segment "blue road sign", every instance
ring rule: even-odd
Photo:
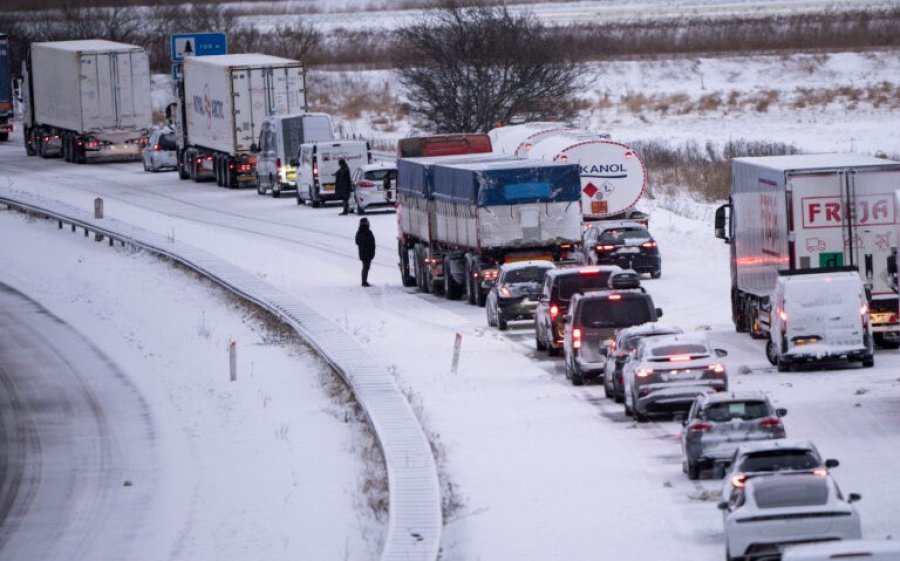
[[[176,63],[172,63],[172,77],[174,81],[179,81],[182,77],[182,63],[178,62],[174,62]]]
[[[173,34],[170,36],[171,42],[171,57],[173,62],[179,62],[183,61],[185,55],[192,56],[218,55],[227,54],[227,42],[225,33],[212,32],[210,33],[191,33]]]

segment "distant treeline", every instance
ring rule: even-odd
[[[238,23],[238,16],[249,12],[243,4],[240,14],[227,3],[184,3],[165,0],[157,0],[152,7],[146,7],[146,0],[114,0],[104,7],[87,7],[73,0],[29,0],[4,0],[0,20],[0,31],[10,34],[14,59],[19,60],[29,42],[71,39],[100,38],[142,45],[149,51],[153,72],[167,72],[169,68],[168,34],[189,30],[220,31],[228,34],[229,50],[233,52],[259,52],[303,60],[309,65],[376,67],[392,67],[398,49],[403,49],[402,34],[381,32],[340,30],[328,36],[308,24],[278,24],[274,32],[266,32]],[[900,7],[870,10],[824,12],[766,17],[750,17],[596,22],[550,28],[562,51],[579,62],[628,57],[655,57],[763,52],[796,52],[876,49],[900,47]],[[298,13],[315,11],[312,2],[308,11],[299,3]],[[411,8],[429,0],[410,0]],[[261,3],[260,12],[272,9]],[[37,18],[34,10],[45,9]]]

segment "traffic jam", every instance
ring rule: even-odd
[[[378,208],[397,211],[397,260],[402,286],[484,308],[488,327],[506,332],[512,323],[533,327],[535,351],[560,359],[566,378],[574,387],[593,382],[637,424],[663,417],[681,419],[682,470],[688,479],[722,478],[721,508],[728,560],[803,560],[856,557],[899,559],[900,547],[880,546],[858,551],[840,540],[861,540],[858,494],[842,492],[833,473],[839,461],[821,456],[814,443],[788,434],[783,421],[789,411],[773,406],[765,392],[732,390],[724,360],[728,351],[715,347],[703,331],[688,331],[660,322],[664,315],[648,290],[663,273],[662,256],[650,229],[650,216],[635,209],[647,186],[647,172],[638,152],[602,133],[547,121],[498,127],[487,133],[432,135],[399,140],[396,161],[376,162],[367,141],[338,139],[330,116],[306,111],[302,63],[258,54],[204,56],[186,59],[170,126],[150,131],[148,60],[138,47],[96,40],[33,44],[24,86],[26,154],[81,163],[96,159],[141,159],[147,173],[174,169],[181,180],[214,181],[221,187],[254,186],[260,196],[293,192],[297,204],[317,208],[338,200],[357,216]],[[892,195],[884,195],[900,176],[900,164],[883,158],[834,154],[734,158],[731,199],[716,212],[713,234],[729,245],[731,256],[731,307],[735,330],[766,341],[766,357],[779,372],[851,362],[864,369],[874,366],[876,348],[900,348],[895,256],[888,242],[894,223]],[[123,125],[90,121],[79,108],[56,107],[40,85],[54,74],[77,73],[85,55],[129,58],[134,87],[119,90],[121,105],[147,109],[129,113],[133,135],[122,134]],[[250,87],[247,69],[279,78],[265,83],[279,92]],[[341,161],[350,165],[353,183],[345,193],[337,183]],[[267,114],[252,110],[266,98],[279,101]],[[237,114],[259,116],[253,128],[234,121]]]

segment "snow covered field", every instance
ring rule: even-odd
[[[565,381],[561,361],[534,353],[533,332],[524,324],[502,334],[487,328],[482,309],[401,288],[397,271],[394,215],[370,216],[379,247],[367,290],[358,286],[359,264],[352,238],[358,220],[337,215],[337,208],[314,209],[238,191],[179,181],[174,174],[148,174],[137,163],[83,166],[26,158],[18,136],[0,147],[0,189],[33,193],[90,210],[97,195],[105,199],[106,214],[206,249],[302,299],[346,329],[406,389],[436,444],[453,503],[444,531],[442,560],[657,559],[692,561],[722,559],[724,543],[716,502],[717,480],[690,481],[682,474],[677,421],[633,424],[598,386],[572,387]],[[144,393],[159,431],[160,479],[155,509],[148,512],[128,558],[214,559],[372,559],[381,524],[361,506],[366,497],[359,488],[369,469],[359,454],[361,435],[341,422],[343,410],[319,390],[322,366],[293,345],[267,344],[260,328],[226,298],[187,275],[144,256],[128,254],[57,229],[55,225],[2,212],[0,230],[7,242],[0,254],[0,281],[18,288],[82,332],[124,370]],[[664,323],[708,331],[716,345],[730,351],[726,362],[734,388],[763,390],[790,413],[785,420],[788,436],[812,438],[825,456],[842,460],[834,474],[845,492],[860,492],[864,536],[877,538],[898,533],[900,482],[894,473],[900,441],[900,351],[878,351],[875,366],[776,374],[765,359],[762,342],[735,333],[730,321],[727,248],[712,236],[711,205],[663,196],[644,201],[663,259],[663,277],[644,284],[665,313]],[[596,113],[585,117],[617,139],[658,138],[720,142],[731,138],[754,138],[795,143],[808,150],[897,151],[897,109],[839,105],[800,110],[777,104],[767,111],[743,109],[702,115]],[[696,72],[681,63],[619,63],[597,78],[593,91],[660,93],[756,90],[775,84],[785,96],[803,84],[825,87],[898,80],[897,53],[701,60]],[[240,344],[239,382],[227,383],[225,344],[234,337]],[[463,335],[459,372],[449,374],[454,334]]]

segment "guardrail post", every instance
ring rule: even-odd
[[[453,355],[451,367],[451,374],[455,375],[457,373],[461,346],[462,335],[458,331],[455,336]]]
[[[103,199],[98,197],[94,199],[94,219],[103,219]],[[97,243],[103,240],[103,236],[100,232],[95,232],[95,236],[94,238]]]
[[[236,341],[231,341],[229,348],[230,379],[232,382],[236,381]]]

